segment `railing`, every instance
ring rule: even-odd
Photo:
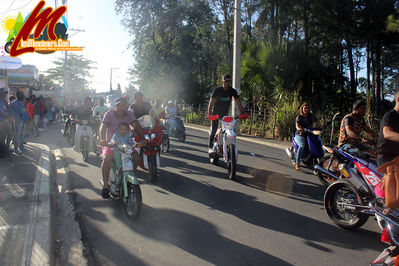
[[[252,108],[246,110],[250,115],[248,120],[242,121],[241,120],[239,129],[241,134],[246,135],[257,136],[262,138],[275,139],[282,136],[290,141],[291,133],[295,128],[294,122],[288,121],[287,114],[284,115],[284,123],[283,121],[284,128],[280,128],[283,132],[274,132],[276,129],[276,114],[271,117],[271,113],[270,110],[256,110]],[[324,129],[322,137],[324,143],[332,145],[337,145],[339,136],[341,122],[344,116],[339,113],[337,113],[332,116],[327,115],[319,117],[318,118]],[[194,107],[193,105],[179,105],[179,111],[183,116],[186,123],[190,123],[207,126],[210,126],[210,122],[207,118],[207,106]],[[370,116],[366,116],[366,122],[372,129],[378,133],[379,120]]]

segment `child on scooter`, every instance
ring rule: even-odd
[[[114,134],[111,140],[111,142],[119,145],[128,144],[133,145],[134,143],[133,139],[132,139],[128,133],[129,133],[130,128],[129,124],[125,122],[121,122],[118,126],[117,132]]]

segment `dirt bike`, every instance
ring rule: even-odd
[[[379,191],[382,180],[382,175],[377,170],[377,165],[352,155],[344,151],[338,147],[334,147],[337,152],[346,160],[338,166],[342,176],[338,177],[327,171],[323,172],[338,180],[329,186],[325,192],[324,199],[324,204],[326,212],[330,219],[337,225],[346,229],[353,229],[361,227],[367,221],[369,216],[374,214],[368,204],[379,197],[377,191]]]
[[[243,120],[248,119],[249,115],[247,114],[243,114],[235,117],[231,116],[224,116],[221,121],[222,127],[217,130],[213,147],[212,146],[213,152],[209,154],[209,158],[211,163],[215,165],[219,162],[219,158],[223,157],[227,167],[228,171],[228,175],[229,179],[234,180],[236,177],[236,171],[238,156],[238,151],[236,142],[237,136],[235,129],[237,119],[241,119]],[[209,115],[208,119],[212,121],[219,119],[219,115]]]
[[[144,137],[148,144],[144,147],[136,147],[137,152],[140,156],[141,162],[140,167],[147,171],[150,183],[155,183],[157,179],[158,175],[158,169],[160,166],[160,149],[162,142],[163,132],[159,124],[158,119],[157,121],[150,115],[145,115],[137,119],[143,130]],[[134,140],[136,143],[141,142],[141,140],[137,133],[134,134]]]
[[[139,182],[135,176],[133,170],[133,162],[131,156],[138,144],[132,145],[125,144],[123,145],[117,145],[110,142],[108,146],[113,148],[114,157],[114,161],[112,165],[108,182],[110,189],[110,194],[113,199],[121,199],[126,213],[129,219],[134,220],[139,216],[142,204],[142,194]],[[100,178],[100,182],[104,187],[104,181]]]
[[[382,251],[379,255],[370,265],[387,266],[393,266],[399,264],[399,209],[394,209],[386,208],[381,200],[376,200],[372,202],[371,201],[370,206],[371,210],[375,213],[378,218],[379,224],[383,231],[381,237],[381,241],[391,246]]]

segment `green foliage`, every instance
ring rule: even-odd
[[[91,72],[92,69],[95,69],[94,62],[85,58],[81,55],[79,55],[72,53],[68,53],[67,60],[61,57],[53,61],[54,67],[46,70],[47,78],[53,80],[53,82],[59,86],[65,86],[65,95],[84,95],[86,90],[90,88],[88,79],[92,77]],[[65,83],[64,82],[64,77],[66,77]]]

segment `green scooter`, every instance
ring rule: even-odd
[[[110,194],[113,199],[122,199],[125,211],[129,219],[134,220],[139,216],[142,204],[142,194],[139,182],[135,176],[133,170],[133,163],[131,155],[138,144],[130,145],[126,144],[122,145],[118,145],[111,143],[107,147],[112,147],[114,151],[114,161],[111,167],[111,170],[108,182],[110,189]],[[99,179],[102,186],[104,183],[103,179]]]

